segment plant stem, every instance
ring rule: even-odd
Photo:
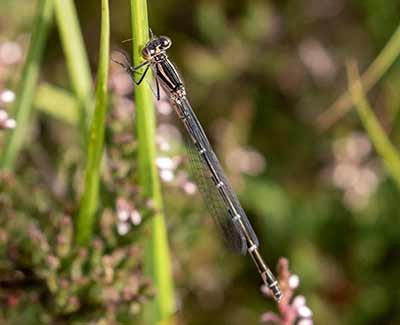
[[[168,319],[175,310],[173,291],[173,285],[169,250],[164,216],[162,212],[163,207],[161,193],[161,187],[155,162],[156,155],[155,138],[155,110],[153,96],[150,89],[146,83],[143,83],[136,88],[136,126],[138,142],[138,161],[139,181],[145,197],[151,199],[155,206],[157,212],[152,218],[149,223],[149,238],[146,239],[145,246],[145,271],[152,279],[157,289],[157,295],[152,303],[147,308],[145,312],[146,324],[157,324]],[[148,40],[149,34],[146,0],[131,0],[132,27],[133,39],[133,52],[134,64],[136,65],[142,62],[141,51]]]
[[[29,120],[33,106],[32,104],[34,97],[39,74],[41,61],[48,32],[52,20],[53,4],[53,0],[40,0],[38,3],[38,12],[26,61],[22,72],[22,76],[17,93],[17,98],[13,107],[12,114],[17,123],[16,128],[10,131],[6,139],[4,148],[0,163],[1,168],[10,170],[14,169],[14,162],[18,153],[22,146],[29,126]]]
[[[389,173],[393,178],[400,190],[400,156],[388,138],[383,129],[380,125],[371,108],[364,93],[358,70],[356,64],[353,62],[347,66],[349,85],[349,90],[353,100],[353,103],[356,107],[361,120],[377,152],[382,158]]]
[[[381,78],[392,65],[400,55],[400,25],[399,25],[389,41],[362,76],[361,79],[365,91],[369,91]],[[317,119],[318,126],[323,130],[330,128],[333,124],[351,109],[353,103],[351,93],[347,90],[325,111]]]
[[[98,205],[98,196],[100,180],[100,173],[104,141],[104,136],[108,103],[108,97],[107,88],[108,76],[109,56],[110,30],[109,7],[108,0],[102,0],[101,29],[98,75],[96,90],[96,102],[88,140],[87,161],[85,175],[84,190],[82,198],[78,217],[76,221],[76,240],[79,245],[86,245],[91,238],[93,230],[95,215]]]
[[[73,90],[77,99],[80,110],[80,114],[79,123],[84,142],[86,143],[88,132],[88,122],[90,121],[92,110],[92,103],[93,93],[91,72],[82,34],[79,23],[75,6],[73,0],[54,0],[55,14],[64,52]]]

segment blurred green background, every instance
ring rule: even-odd
[[[262,251],[272,268],[281,255],[289,258],[291,270],[300,277],[299,293],[306,297],[316,324],[400,324],[400,239],[399,190],[386,171],[354,109],[339,119],[328,129],[322,130],[318,118],[347,88],[345,61],[354,58],[363,72],[388,42],[399,24],[400,4],[395,0],[314,0],[306,1],[208,0],[187,1],[169,0],[148,2],[150,25],[155,34],[168,35],[174,43],[168,54],[179,68],[187,86],[189,97],[259,237]],[[177,322],[183,324],[257,324],[262,313],[275,308],[273,302],[261,295],[259,278],[250,259],[236,256],[225,249],[199,195],[188,193],[187,166],[176,115],[162,102],[157,105],[160,142],[167,141],[168,150],[160,149],[160,156],[167,156],[175,161],[182,160],[173,172],[161,170],[166,215],[178,306]],[[73,214],[82,178],[78,132],[73,123],[53,116],[71,109],[71,85],[57,29],[53,24],[46,44],[35,105],[38,109],[32,118],[24,149],[17,161],[15,176],[20,186],[7,202],[16,201],[26,220],[38,218],[44,225],[51,212]],[[36,12],[36,1],[0,0],[0,90],[15,90]],[[396,148],[400,143],[399,95],[400,67],[397,60],[368,94],[371,105]],[[112,150],[118,150],[118,145],[113,144],[113,131],[120,132],[122,125],[113,125],[113,116],[131,130],[134,114],[125,114],[130,109],[130,81],[116,65],[111,65],[110,90],[114,93],[110,108],[110,122],[106,137]],[[100,1],[75,1],[93,76],[97,70],[100,16]],[[110,2],[112,49],[130,48],[121,41],[131,37],[129,2],[114,0]],[[10,300],[10,288],[1,286],[2,322],[17,324],[23,314]],[[72,202],[54,203],[46,188],[53,176],[61,180],[61,191]],[[6,62],[10,59],[4,45],[13,42],[21,52],[15,62]],[[105,191],[100,195],[108,202],[116,198]],[[68,318],[49,316],[52,321],[68,322]],[[5,270],[8,258],[6,252],[0,269]],[[112,184],[112,175],[104,175],[104,182]],[[124,157],[123,167],[136,163]],[[75,320],[85,308],[84,304],[75,313]],[[17,296],[22,298],[25,288],[21,287]],[[67,97],[53,98],[61,92]],[[45,88],[49,83],[52,87],[48,93]],[[10,190],[2,185],[1,191]]]

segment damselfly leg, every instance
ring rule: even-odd
[[[141,83],[144,79],[150,67],[150,65],[148,61],[144,61],[144,62],[134,67],[130,64],[130,61],[128,56],[124,51],[120,50],[118,50],[119,53],[124,56],[126,62],[121,62],[112,58],[111,59],[113,62],[121,66],[132,78],[131,78],[134,82],[136,85],[140,85]],[[134,75],[135,74],[140,75],[140,77],[138,81],[135,80]],[[146,66],[146,68],[143,73],[139,72],[138,69],[139,71],[142,67]]]
[[[158,67],[156,67],[155,81],[156,83],[156,96],[158,102],[160,99],[160,86],[158,78]]]
[[[119,61],[112,58],[111,59],[113,62],[121,66],[131,77],[131,78],[136,85],[140,85],[145,78],[149,69],[151,66],[150,62],[146,61],[142,63],[135,67],[130,64],[130,60],[127,53],[126,52],[121,50],[117,50],[125,59],[125,63]],[[160,88],[159,81],[157,77],[157,72],[155,78],[156,87],[156,91],[154,91],[151,85],[147,79],[146,80],[154,96],[155,96],[158,102],[160,99]],[[138,69],[139,71],[142,67],[146,66],[144,72],[139,72]],[[135,74],[140,76],[138,81],[137,82],[134,76]]]

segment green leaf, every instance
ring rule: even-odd
[[[61,120],[72,125],[77,126],[79,122],[79,106],[74,95],[69,92],[63,89],[53,85],[46,83],[40,83],[37,89],[35,98],[34,103],[35,108],[40,111],[48,114],[53,117]]]
[[[349,85],[349,90],[352,97],[353,103],[356,107],[361,120],[377,152],[383,160],[386,168],[400,189],[400,156],[386,135],[374,114],[369,104],[363,89],[356,63],[352,63],[347,66]]]
[[[155,162],[156,155],[155,138],[155,115],[154,98],[149,87],[145,82],[136,87],[136,126],[138,142],[138,159],[139,181],[145,197],[151,199],[154,203],[156,210],[161,212],[156,213],[149,222],[149,237],[146,241],[145,246],[145,271],[152,279],[157,289],[157,294],[154,300],[146,306],[145,314],[146,324],[157,324],[168,319],[175,311],[175,307],[173,291],[173,283],[172,279],[170,257],[167,239],[167,235],[164,216],[162,212],[163,207],[161,193],[161,187]],[[133,37],[133,54],[135,66],[144,61],[142,60],[141,52],[148,40],[149,34],[147,10],[147,4],[145,0],[131,0],[132,27]]]
[[[53,0],[40,0],[38,3],[38,13],[33,31],[32,38],[27,57],[22,73],[21,81],[18,88],[16,100],[12,110],[12,114],[18,124],[15,129],[8,131],[3,152],[0,161],[0,166],[5,169],[12,170],[14,167],[14,162],[18,153],[22,146],[28,130],[35,92],[38,80],[43,52],[48,32],[52,20]]]
[[[101,29],[98,74],[96,89],[96,98],[95,109],[92,120],[88,140],[87,159],[84,185],[84,189],[79,212],[76,222],[76,240],[78,244],[83,245],[87,244],[91,238],[93,231],[95,215],[99,203],[98,198],[100,179],[100,173],[104,142],[104,137],[108,104],[108,91],[107,87],[108,79],[110,31],[109,5],[107,0],[102,0]]]

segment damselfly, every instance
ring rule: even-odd
[[[183,123],[189,135],[195,153],[192,158],[197,162],[197,168],[204,175],[198,180],[203,184],[199,186],[208,206],[211,206],[210,212],[220,227],[225,240],[233,249],[244,255],[248,252],[252,258],[265,284],[269,287],[275,300],[279,302],[282,295],[277,281],[263,259],[259,251],[259,241],[247,217],[231,187],[211,146],[200,123],[195,114],[187,98],[184,83],[175,66],[169,59],[166,52],[171,45],[171,40],[165,36],[156,37],[151,34],[151,38],[142,51],[143,62],[134,68],[128,63],[115,62],[119,64],[129,73],[136,84],[140,84],[151,66],[155,77],[157,99],[160,99],[160,84],[166,92],[175,108],[176,112]],[[138,81],[136,81],[135,75],[141,68],[145,68]]]

